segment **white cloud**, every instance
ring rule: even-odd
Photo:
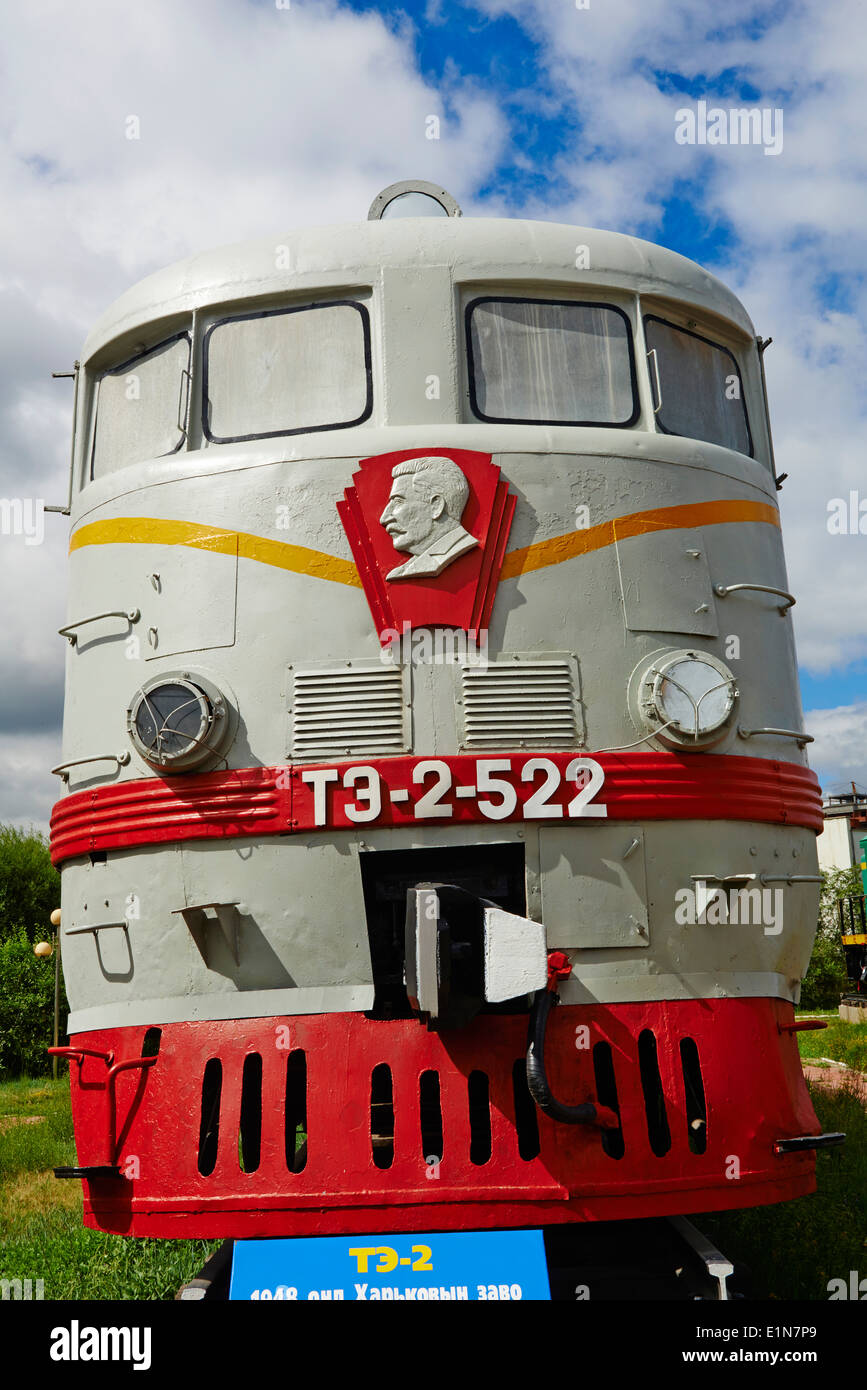
[[[806,717],[807,725],[816,742],[809,747],[809,758],[811,765],[822,770],[823,784],[826,789],[839,784],[848,785],[851,780],[862,786],[867,785],[867,700],[853,704],[832,709],[809,711]]]
[[[59,729],[56,733],[0,735],[0,821],[33,826],[47,834],[51,807],[60,795],[60,779],[50,777],[48,769],[61,761],[60,734]]]

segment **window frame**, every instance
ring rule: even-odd
[[[367,305],[358,300],[343,298],[334,300],[320,300],[239,314],[231,314],[211,322],[202,336],[201,355],[201,425],[203,439],[210,444],[230,444],[356,427],[369,419],[373,411],[373,365],[370,315]],[[356,309],[361,317],[362,329],[366,393],[364,409],[359,416],[351,420],[335,424],[306,425],[298,428],[224,437],[212,434],[209,421],[209,346],[212,333],[218,328],[228,324],[334,307],[350,307]]]
[[[537,426],[553,426],[616,429],[631,429],[641,418],[641,404],[638,387],[638,378],[632,321],[624,308],[607,300],[564,299],[544,298],[527,295],[486,294],[473,297],[464,307],[465,352],[470,410],[476,418],[486,423]],[[622,318],[626,326],[626,341],[629,361],[632,413],[625,422],[610,422],[595,420],[568,420],[519,417],[493,417],[482,412],[477,401],[475,364],[472,348],[472,314],[479,304],[492,303],[540,304],[560,307],[603,308],[613,311]]]
[[[743,375],[739,363],[732,350],[724,344],[709,338],[672,320],[666,319],[659,314],[642,312],[642,329],[647,347],[647,338],[646,325],[650,322],[655,322],[693,338],[725,354],[732,362],[737,375],[740,389],[740,400],[743,410],[749,448],[749,452],[745,454],[727,444],[722,444],[717,441],[698,439],[693,435],[680,433],[666,428],[661,418],[664,405],[654,414],[655,425],[659,432],[672,437],[689,439],[701,444],[709,444],[713,447],[720,447],[754,460],[757,458]],[[647,349],[647,358],[653,349]]]
[[[88,483],[97,481],[94,470],[99,407],[99,390],[102,380],[108,376],[116,376],[125,373],[137,362],[159,350],[184,339],[188,342],[187,366],[181,370],[186,372],[188,378],[185,417],[186,425],[178,442],[173,449],[154,457],[168,458],[181,451],[189,437],[190,398],[192,393],[193,341],[192,328],[182,330],[152,344],[118,365],[94,373],[92,383],[91,435],[88,453]],[[101,478],[147,460],[138,460],[107,471]]]

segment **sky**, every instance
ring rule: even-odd
[[[825,787],[867,779],[867,475],[864,462],[867,268],[867,147],[863,127],[867,16],[862,0],[730,0],[724,5],[683,0],[435,0],[414,4],[339,0],[148,0],[147,5],[41,0],[38,6],[7,7],[0,39],[0,497],[66,501],[72,384],[50,374],[70,369],[93,322],[120,293],[149,272],[201,249],[298,226],[363,219],[375,193],[398,178],[440,181],[470,216],[524,217],[611,229],[646,237],[699,261],[737,292],[762,335],[774,338],[765,358],[778,472],[790,474],[779,495],[807,728],[816,738],[809,757]],[[45,828],[60,786],[47,770],[59,761],[64,651],[67,519],[48,514],[42,545],[0,529],[0,821]],[[703,103],[710,109],[750,106],[768,112],[766,135],[755,145],[680,142],[681,112]],[[828,526],[836,498],[847,504],[847,534]],[[429,139],[431,114],[439,118],[439,139]]]

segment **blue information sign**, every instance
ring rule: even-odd
[[[514,1231],[397,1235],[366,1235],[337,1237],[235,1241],[229,1298],[236,1300],[432,1301],[449,1300],[551,1300],[542,1231]]]

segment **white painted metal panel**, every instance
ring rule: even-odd
[[[719,631],[712,585],[701,532],[684,529],[654,529],[642,534],[617,539],[616,548],[626,625],[631,631],[649,631],[715,637]]]
[[[550,923],[549,938],[551,947],[578,947],[586,949],[622,947],[650,947],[643,828],[620,823],[590,828],[540,828],[540,857],[543,921]]]
[[[147,547],[147,572],[139,568],[142,618],[138,628],[142,635],[142,651],[147,660],[179,654],[232,646],[236,637],[237,535],[221,533],[211,534],[204,525],[200,533],[183,545]]]

